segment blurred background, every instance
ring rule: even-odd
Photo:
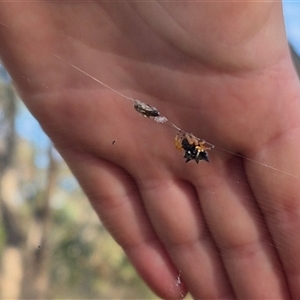
[[[16,94],[9,76],[4,68],[0,64],[0,299],[143,299],[156,298],[139,278],[119,247],[108,234],[91,207],[70,171],[36,121],[31,115]],[[296,1],[284,2],[284,8],[288,38],[295,51],[293,54],[299,71],[300,65],[297,56],[300,52],[300,2]]]

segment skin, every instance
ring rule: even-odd
[[[153,291],[163,298],[180,298],[188,291],[197,299],[300,299],[300,201],[300,155],[300,92],[299,83],[292,65],[285,35],[280,2],[272,2],[128,2],[69,3],[68,2],[0,2],[0,53],[18,88],[23,100],[51,138],[81,184],[99,216],[117,242],[121,245],[136,269]],[[71,67],[66,61],[72,63],[125,95],[141,100],[152,105],[182,129],[206,140],[217,146],[209,154],[211,162],[185,163],[183,154],[174,147],[175,129],[140,116],[132,107],[132,103],[107,89]],[[175,283],[180,272],[181,284]]]

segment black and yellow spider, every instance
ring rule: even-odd
[[[186,159],[186,163],[192,160],[195,160],[197,164],[198,164],[200,160],[204,160],[208,162],[209,162],[207,150],[210,150],[214,147],[203,140],[199,139],[193,135],[188,133],[185,133],[180,131],[175,137],[175,145],[177,149],[181,149],[184,150],[184,158]]]

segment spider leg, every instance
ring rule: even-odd
[[[187,139],[189,144],[195,144],[196,146],[197,140],[195,142],[195,137],[191,134],[185,134],[185,138]]]

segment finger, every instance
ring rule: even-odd
[[[252,187],[267,221],[268,227],[273,238],[276,250],[279,254],[287,279],[290,291],[293,299],[300,299],[300,241],[299,237],[300,223],[300,159],[299,155],[300,145],[299,143],[300,133],[296,131],[282,136],[266,146],[250,160],[247,163],[247,173],[251,182]]]
[[[218,247],[226,270],[238,299],[286,299],[288,295],[284,276],[281,271],[280,263],[277,255],[271,245],[272,243],[264,222],[256,206],[254,198],[248,184],[244,172],[242,160],[237,157],[229,157],[221,159],[213,158],[211,172],[207,172],[207,179],[194,184],[198,185],[198,193],[201,200],[201,207],[210,231]]]
[[[180,272],[181,278],[195,299],[234,299],[234,296],[217,250],[213,242],[202,218],[197,195],[191,185],[182,180],[178,180],[164,174],[163,175],[153,173],[148,176],[143,173],[142,177],[147,179],[138,182],[139,187],[150,219],[156,232],[160,238],[176,267]]]
[[[130,175],[118,167],[88,154],[68,151],[64,156],[84,189],[97,213],[111,234],[124,250],[132,263],[145,281],[160,297],[167,298],[182,298],[185,294],[185,288],[183,284],[178,284],[177,280],[178,272],[174,267],[162,245],[159,241],[149,222],[145,212],[135,183]]]

